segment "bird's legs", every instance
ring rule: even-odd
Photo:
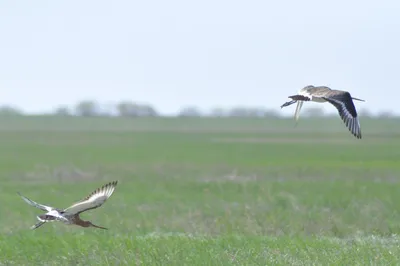
[[[300,112],[300,111],[302,107],[303,103],[303,101],[298,101],[296,108],[295,114],[296,126],[299,118]]]
[[[43,225],[45,222],[41,221],[32,226],[31,227],[32,230],[36,229]]]

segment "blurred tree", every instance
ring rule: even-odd
[[[365,108],[361,108],[363,109],[360,109],[360,111],[358,111],[359,116],[367,117],[371,117],[373,116],[369,110]]]
[[[98,111],[98,106],[95,101],[85,100],[87,101],[83,101],[77,104],[75,108],[76,112],[77,115],[81,116],[85,116],[87,117],[92,116],[96,116],[99,114]]]
[[[143,104],[139,105],[139,115],[142,116],[150,116],[155,117],[153,116],[158,116],[158,112],[155,109],[155,108],[147,104]]]
[[[280,113],[278,111],[271,109],[267,109],[269,110],[265,110],[264,116],[267,117],[272,118],[276,118],[280,117]]]
[[[215,117],[223,117],[227,116],[227,112],[222,108],[216,107],[217,108],[213,108],[210,113],[210,116]]]
[[[202,116],[202,114],[200,110],[196,107],[190,106],[186,107],[183,107],[180,111],[178,115],[178,116],[183,117],[198,117]]]
[[[59,116],[68,116],[70,115],[70,111],[67,106],[61,106],[55,109],[57,110],[54,111],[54,115]]]
[[[309,107],[304,109],[303,115],[306,117],[323,117],[325,115],[324,110],[323,108],[319,107]]]
[[[127,116],[125,117],[132,116],[137,116],[137,114],[136,105],[130,102],[121,102],[117,104],[116,108],[119,116]]]
[[[229,116],[234,117],[246,117],[248,116],[248,112],[247,108],[243,107],[236,107],[232,108],[229,112]]]
[[[377,116],[379,118],[392,118],[396,116],[392,113],[393,112],[386,110],[382,110],[384,111],[380,111]]]
[[[0,115],[3,116],[8,116],[23,115],[23,112],[20,110],[14,107],[10,106],[1,106],[0,109]]]
[[[256,108],[248,107],[235,107],[231,109],[229,113],[229,116],[236,117],[263,117],[265,116],[267,111],[263,108],[259,108],[255,107]]]
[[[121,102],[117,105],[117,109],[119,116],[129,117],[148,116],[157,116],[158,114],[156,110],[151,106],[147,104],[137,104],[132,102],[126,101],[122,102]]]

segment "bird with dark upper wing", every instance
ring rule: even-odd
[[[39,222],[32,226],[31,229],[35,229],[41,226],[47,222],[60,221],[66,224],[72,224],[77,225],[83,227],[94,227],[103,229],[107,229],[107,228],[99,226],[93,224],[89,221],[82,220],[79,216],[82,212],[97,208],[104,204],[107,199],[112,195],[118,182],[119,181],[114,181],[106,184],[92,192],[92,193],[80,201],[65,209],[64,210],[40,204],[18,193],[26,203],[47,212],[45,214],[37,216]]]
[[[293,100],[282,104],[281,108],[288,106],[297,102],[295,116],[296,122],[298,120],[302,106],[304,101],[310,101],[322,103],[327,101],[337,108],[338,111],[341,118],[349,130],[356,138],[361,139],[361,130],[357,112],[352,100],[365,101],[360,99],[352,97],[350,93],[346,91],[337,90],[333,90],[328,87],[324,86],[316,86],[309,85],[299,90],[297,95],[287,97]]]

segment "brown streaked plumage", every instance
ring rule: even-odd
[[[288,96],[293,100],[283,104],[281,108],[285,107],[297,102],[295,117],[296,121],[298,121],[300,111],[304,101],[312,101],[321,103],[328,102],[335,106],[337,109],[341,118],[349,130],[356,138],[361,139],[361,130],[357,112],[352,100],[365,101],[360,99],[352,97],[350,93],[346,91],[337,90],[333,90],[328,87],[324,86],[315,86],[309,85],[299,90],[298,95]]]
[[[26,203],[47,212],[45,214],[37,216],[39,222],[32,226],[31,229],[35,229],[41,226],[46,222],[61,221],[67,224],[72,224],[77,225],[83,227],[92,227],[104,229],[108,229],[107,228],[95,225],[89,221],[85,221],[80,218],[80,213],[93,209],[100,207],[113,193],[118,182],[119,181],[113,181],[97,189],[80,201],[63,210],[56,208],[40,204],[25,197],[18,192],[18,193]]]

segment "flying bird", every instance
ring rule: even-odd
[[[297,95],[287,97],[293,100],[282,104],[281,108],[288,106],[297,102],[295,114],[295,118],[297,123],[299,117],[300,111],[304,101],[310,101],[322,103],[327,101],[337,108],[338,111],[341,118],[349,130],[356,138],[361,139],[361,130],[357,112],[353,102],[355,100],[366,102],[364,100],[352,97],[350,93],[346,91],[337,90],[333,90],[328,87],[324,86],[316,86],[309,85],[301,89],[300,89]]]
[[[46,212],[45,214],[37,216],[39,222],[32,226],[31,229],[36,229],[42,225],[47,222],[60,221],[70,225],[77,225],[83,227],[93,227],[103,229],[107,229],[107,228],[95,225],[89,221],[85,221],[80,218],[80,213],[93,209],[97,208],[104,204],[107,199],[112,195],[118,182],[119,181],[113,181],[98,188],[86,197],[65,209],[60,209],[44,205],[31,200],[17,192],[22,198],[25,202]]]

